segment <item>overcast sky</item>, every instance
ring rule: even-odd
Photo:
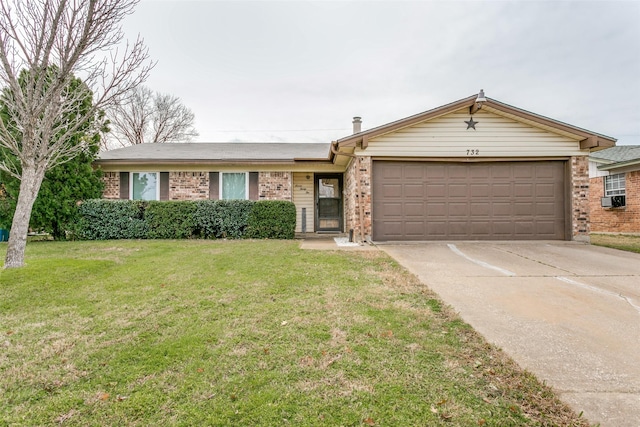
[[[618,144],[640,144],[640,1],[420,1],[248,2],[144,0],[124,23],[127,38],[134,39],[138,33],[144,38],[153,59],[158,62],[146,84],[153,90],[176,95],[195,113],[200,142],[250,141],[255,142],[327,142],[351,134],[352,116],[363,116],[363,130],[465,98],[484,88],[487,97],[542,115],[619,139]]]

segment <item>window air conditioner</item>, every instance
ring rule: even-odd
[[[610,208],[623,207],[626,205],[626,201],[625,196],[624,196],[618,195],[620,196],[614,196],[602,197],[601,200],[601,206],[604,207]]]
[[[625,206],[625,196],[613,196],[612,195],[611,200],[612,207],[621,207]]]

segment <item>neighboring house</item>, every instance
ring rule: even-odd
[[[591,232],[640,233],[640,146],[636,145],[626,146],[622,145],[591,153],[589,157]]]
[[[529,240],[534,239],[589,240],[589,206],[588,157],[591,151],[614,146],[615,139],[522,110],[486,97],[482,93],[366,131],[360,131],[360,118],[354,118],[354,134],[327,144],[240,143],[144,144],[101,153],[95,164],[103,169],[106,186],[104,197],[167,200],[241,198],[291,200],[297,206],[297,232],[353,232],[357,240],[388,241],[417,240]]]

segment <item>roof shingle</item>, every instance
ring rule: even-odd
[[[109,160],[182,161],[204,160],[213,161],[230,161],[234,160],[249,161],[291,161],[298,159],[329,160],[330,151],[330,143],[161,143],[148,143],[102,152],[98,155],[98,160]]]
[[[590,153],[590,158],[599,159],[615,163],[624,162],[640,159],[640,145],[621,145]]]

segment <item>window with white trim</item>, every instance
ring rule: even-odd
[[[247,172],[220,172],[220,199],[225,200],[244,200],[248,199],[249,181]]]
[[[615,174],[609,175],[604,177],[605,193],[605,197],[614,196],[625,196],[625,173]]]
[[[159,200],[159,193],[160,189],[159,180],[159,173],[155,172],[134,172],[130,174],[131,178],[131,200]]]

